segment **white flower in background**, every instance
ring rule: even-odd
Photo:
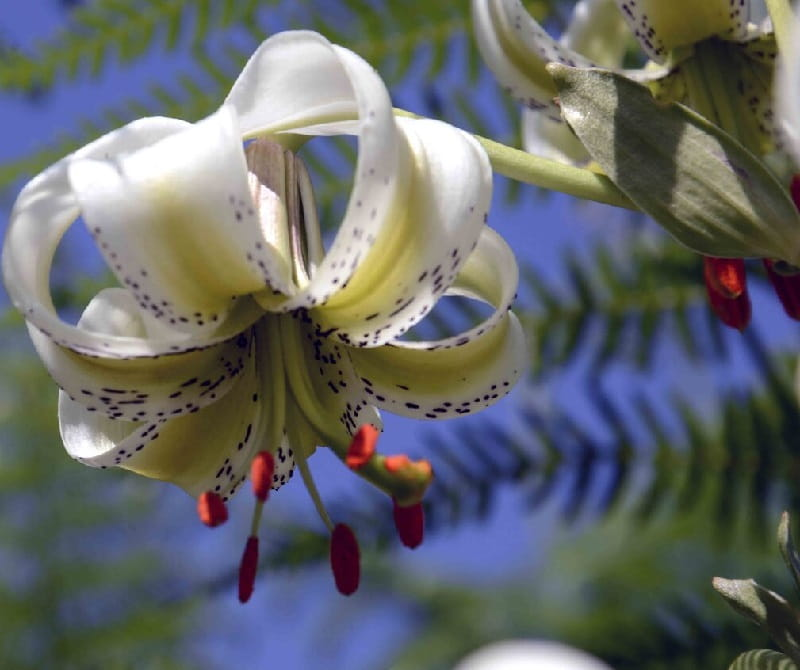
[[[508,640],[487,645],[470,654],[457,665],[454,670],[611,670],[609,666],[592,656],[582,651],[555,641],[537,640]]]
[[[729,0],[663,2],[659,0],[583,0],[576,4],[572,20],[560,42],[555,41],[526,11],[520,0],[472,0],[475,36],[482,56],[508,94],[520,101],[526,108],[559,122],[560,114],[555,99],[557,91],[544,66],[554,61],[577,67],[601,66],[618,69],[627,41],[619,27],[620,17],[625,20],[649,62],[643,69],[619,70],[630,78],[649,85],[655,96],[662,100],[683,102],[703,113],[716,110],[713,99],[729,99],[730,112],[723,111],[731,133],[759,155],[774,151],[771,85],[776,49],[763,1],[741,1],[732,6]],[[526,146],[534,153],[550,146],[543,155],[568,162],[585,162],[585,156],[568,135],[554,136],[550,125],[544,123],[545,133],[536,138],[534,130],[526,129]],[[698,49],[706,50],[700,59]]]
[[[252,532],[243,558],[239,598],[249,598],[257,560],[257,523],[269,488],[284,484],[296,464],[333,538],[331,559],[339,589],[351,593],[358,583],[357,545],[347,526],[332,524],[318,498],[305,461],[319,444],[329,446],[354,469],[392,496],[403,543],[417,545],[422,536],[421,498],[432,476],[428,462],[373,453],[380,408],[408,416],[433,419],[455,417],[485,408],[507,393],[520,375],[528,355],[520,325],[509,309],[518,282],[514,255],[498,235],[484,225],[491,196],[491,170],[484,152],[470,136],[440,122],[394,118],[388,94],[376,71],[356,55],[312,32],[287,32],[267,39],[250,59],[219,111],[195,124],[168,118],[144,118],[103,136],[48,168],[24,187],[14,206],[2,256],[5,285],[16,307],[22,312],[39,355],[60,387],[59,420],[64,445],[71,456],[94,467],[117,466],[177,484],[198,499],[201,518],[211,526],[225,520],[225,502],[251,473],[257,499]],[[358,157],[347,211],[328,250],[323,249],[310,181],[300,160],[274,143],[295,135],[345,134],[358,135]],[[50,267],[62,234],[80,216],[122,287],[102,291],[88,306],[76,327],[62,320],[55,311],[49,289]],[[445,295],[462,295],[489,303],[494,313],[472,329],[441,341],[413,342],[399,339]]]

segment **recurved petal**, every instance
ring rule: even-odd
[[[699,2],[692,0],[615,0],[643,49],[649,57],[660,63],[665,61],[672,49],[693,44],[714,36],[733,41],[744,39],[748,35],[749,1],[733,2],[729,0],[706,0]]]
[[[255,136],[288,132],[317,135],[353,133],[359,137],[358,156],[352,190],[345,215],[328,252],[315,268],[309,284],[279,307],[284,311],[323,304],[346,282],[372,247],[384,226],[391,222],[390,212],[405,198],[411,157],[405,147],[395,121],[388,92],[376,71],[353,52],[332,44],[316,33],[300,31],[283,33],[266,40],[252,57],[235,83],[226,101],[235,108],[246,136]]]
[[[487,302],[496,308],[487,320],[466,332],[443,340],[431,342],[415,342],[395,341],[382,347],[352,350],[349,354],[370,401],[391,412],[418,418],[448,418],[467,414],[487,407],[508,393],[526,368],[529,352],[520,323],[509,309],[517,284],[517,270],[513,253],[497,234],[485,227],[476,249],[470,257],[449,293],[471,297]]]
[[[553,101],[557,90],[544,66],[549,62],[555,61],[578,67],[588,67],[594,65],[591,61],[569,48],[558,43],[530,16],[519,0],[472,0],[472,12],[475,36],[481,55],[507,93],[531,109],[541,111],[556,120],[560,119],[558,108]]]
[[[193,409],[187,414],[173,418],[164,417],[142,423],[111,419],[98,413],[90,413],[85,406],[72,400],[62,391],[59,396],[59,422],[62,439],[69,455],[82,463],[96,467],[119,466],[145,476],[175,483],[194,497],[205,491],[215,491],[226,501],[246,477],[253,454],[259,449],[260,423],[262,419],[262,404],[259,400],[254,358],[247,358],[245,367],[228,393],[209,406]]]
[[[590,162],[591,158],[583,145],[566,123],[556,121],[549,117],[529,109],[523,109],[522,114],[522,136],[523,146],[526,151],[532,154],[571,165],[584,165]]]
[[[190,413],[216,401],[226,394],[241,374],[250,355],[251,339],[248,330],[234,339],[204,348],[148,358],[122,359],[83,355],[62,346],[29,323],[29,332],[40,357],[57,384],[84,409],[87,414],[134,422],[151,422]],[[102,342],[106,339],[110,342],[129,340],[147,343],[147,325],[131,295],[122,289],[106,289],[96,296],[87,307],[77,326],[78,330],[90,332]]]
[[[131,291],[143,309],[179,332],[212,334],[231,308],[234,298],[273,286],[273,269],[282,268],[284,277],[288,263],[282,248],[271,243],[267,234],[270,229],[285,226],[285,211],[279,198],[254,197],[249,184],[243,147],[233,109],[225,106],[211,116],[190,127],[132,153],[103,160],[73,160],[68,169],[69,178],[89,230],[119,281]]]
[[[215,331],[202,337],[189,337],[184,334],[164,331],[149,338],[120,337],[78,328],[61,320],[54,309],[49,284],[50,270],[56,249],[64,233],[80,214],[80,206],[68,180],[68,169],[74,163],[86,160],[107,160],[113,156],[125,156],[188,129],[191,124],[170,118],[146,118],[131,123],[100,138],[56,163],[29,182],[20,193],[12,211],[2,254],[3,277],[6,288],[14,304],[29,322],[60,345],[74,351],[104,358],[124,358],[168,354],[217,343],[230,338],[253,322],[262,312],[251,300],[239,300],[225,320],[220,317]]]
[[[486,220],[491,196],[492,178],[491,167],[484,151],[472,137],[451,126],[436,121],[399,118],[398,124],[413,162],[411,178],[392,209],[386,212],[373,247],[360,261],[351,278],[333,276],[330,289],[335,292],[324,305],[314,310],[327,328],[334,328],[337,339],[351,346],[378,346],[399,336],[424,317],[454,280],[475,245]],[[326,258],[333,266],[346,264],[346,258],[334,247]],[[370,216],[381,216],[366,198],[361,206],[371,210]]]

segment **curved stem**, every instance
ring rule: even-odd
[[[577,197],[638,211],[637,207],[617,188],[609,178],[588,169],[575,167],[533,155],[526,152],[477,135],[473,135],[486,151],[494,171],[515,180],[548,189],[562,192]],[[423,117],[395,107],[395,115],[416,118]]]

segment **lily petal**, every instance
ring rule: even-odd
[[[388,92],[376,71],[362,59],[347,49],[332,44],[316,33],[300,31],[283,33],[266,40],[253,55],[236,81],[226,101],[235,108],[246,136],[272,135],[273,139],[280,140],[280,133],[327,134],[358,133],[359,147],[353,187],[345,215],[328,252],[318,264],[308,285],[294,297],[280,304],[280,309],[287,311],[303,307],[310,308],[323,304],[344,285],[374,244],[383,227],[391,222],[393,209],[404,205],[411,158],[395,122]],[[272,308],[267,301],[265,309]]]
[[[268,230],[285,227],[285,211],[278,197],[254,199],[248,179],[244,153],[233,108],[224,107],[210,117],[138,151],[108,160],[75,160],[67,170],[87,226],[118,279],[133,293],[142,308],[180,332],[211,334],[232,306],[232,298],[273,287],[271,267],[288,265],[280,247],[270,243]]]
[[[508,94],[529,108],[546,114],[557,121],[561,118],[557,105],[552,101],[558,92],[544,66],[549,62],[555,61],[577,67],[592,67],[594,63],[580,54],[554,40],[530,15],[519,0],[472,0],[472,13],[475,37],[482,56]]]
[[[95,411],[106,409],[96,395],[80,395],[74,400],[64,390],[59,393],[59,422],[62,438],[69,455],[83,463],[96,467],[120,466],[146,476],[176,483],[194,496],[209,490],[228,497],[245,477],[253,454],[263,441],[271,398],[261,398],[252,338],[243,336],[243,346],[240,350],[240,369],[229,378],[225,386],[209,384],[197,377],[187,380],[172,397],[163,392],[173,387],[158,374],[174,374],[175,370],[152,370],[151,365],[159,362],[143,358],[138,376],[148,381],[138,384],[137,389],[148,388],[150,392],[143,405],[132,405],[142,416],[125,414],[126,398],[135,392],[122,389],[103,389],[109,401],[119,406],[123,416]],[[142,326],[135,303],[128,293],[121,289],[108,289],[100,294],[89,304],[78,326],[133,335],[141,334]],[[184,374],[197,373],[195,354],[182,354]],[[127,380],[107,371],[108,376],[122,386]],[[82,373],[90,363],[86,362],[82,369],[76,362],[73,367]],[[153,408],[146,416],[140,407]],[[76,376],[75,370],[69,370],[70,379]],[[77,356],[66,351],[65,356]],[[198,402],[186,401],[190,397]]]
[[[614,68],[621,66],[628,44],[632,42],[633,36],[613,0],[582,0],[575,5],[567,28],[559,40],[560,44],[591,59],[599,65]],[[585,165],[591,160],[587,151],[568,126],[560,117],[556,121],[548,116],[527,108],[522,111],[522,136],[524,149],[532,154],[572,165]]]
[[[237,302],[227,319],[219,321],[216,331],[203,337],[191,337],[178,333],[141,338],[101,334],[66,323],[56,313],[50,292],[49,277],[54,254],[63,234],[80,214],[80,207],[68,179],[69,166],[76,161],[126,155],[190,128],[190,124],[174,119],[153,117],[135,121],[98,139],[56,163],[29,182],[20,193],[12,211],[2,254],[2,262],[4,283],[14,305],[32,325],[59,345],[81,353],[107,358],[147,357],[174,353],[221,342],[229,339],[252,323],[262,312],[250,299]]]
[[[379,427],[382,425],[377,411],[370,405],[352,366],[349,349],[338,343],[303,311],[291,316],[269,316],[265,319],[276,319],[279,326],[284,354],[286,376],[293,401],[318,436],[318,440],[302,439],[302,444],[307,446],[323,444],[346,451],[351,437],[361,424],[370,423]],[[289,426],[290,431],[298,427]],[[305,457],[312,455],[306,452]]]
[[[733,41],[738,41],[748,36],[749,0],[743,0],[734,3],[729,0],[671,0],[667,2],[660,0],[615,0],[643,49],[654,60],[660,63],[665,61],[673,49],[693,44],[714,36]]]
[[[492,179],[491,167],[484,151],[472,137],[448,125],[436,121],[405,119],[397,120],[413,158],[414,168],[405,195],[388,216],[373,247],[341,290],[333,294],[326,304],[314,311],[328,328],[336,328],[336,338],[351,346],[378,346],[404,333],[427,314],[440,296],[452,283],[475,245],[486,220],[491,197]],[[332,291],[344,280],[334,276]]]
[[[36,349],[54,380],[66,393],[84,406],[87,412],[135,422],[150,421],[182,415],[214,402],[226,394],[242,371],[250,343],[248,331],[233,340],[201,349],[168,356],[131,359],[107,359],[79,354],[59,345],[35,327],[29,325],[29,332]],[[134,299],[124,289],[106,289],[96,296],[87,307],[77,327],[90,330],[99,336],[124,336],[146,342],[146,327]]]
[[[352,350],[351,358],[370,401],[391,412],[416,418],[449,418],[470,413],[489,406],[508,393],[527,366],[529,351],[521,325],[509,308],[517,283],[517,270],[513,253],[498,234],[485,227],[476,249],[470,257],[449,294],[467,296],[482,300],[495,306],[495,311],[486,321],[464,333],[436,342],[415,342],[395,341],[384,347]]]

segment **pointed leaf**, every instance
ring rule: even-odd
[[[777,257],[793,263],[800,261],[800,217],[785,187],[780,184],[760,161],[733,138],[689,109],[679,104],[663,105],[655,101],[647,89],[617,74],[595,69],[578,69],[552,63],[548,68],[558,86],[563,115],[595,160],[626,195],[685,245],[707,255],[727,257]]]

